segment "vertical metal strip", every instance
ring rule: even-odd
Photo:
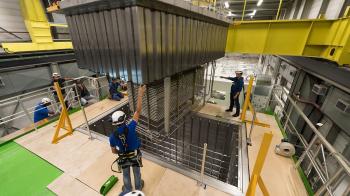
[[[124,9],[116,9],[118,23],[119,37],[121,48],[122,60],[123,64],[121,66],[124,77],[126,80],[130,81],[132,80],[131,75],[128,74],[128,63],[129,65],[128,52],[129,54],[128,47],[127,36],[128,32],[124,29],[126,29]]]
[[[116,9],[114,9],[110,11],[111,23],[110,29],[111,27],[113,34],[112,36],[113,40],[113,47],[112,57],[114,60],[112,61],[114,68],[114,69],[116,76],[120,76],[122,79],[126,79],[123,77],[122,64],[123,66],[122,50],[120,45],[118,24],[117,17]]]
[[[139,83],[148,83],[149,81],[149,70],[146,59],[146,44],[146,30],[144,20],[144,8],[140,7],[131,7],[132,11],[134,35],[134,39],[135,43],[134,42],[135,49],[134,47],[135,53],[135,65],[137,68],[137,76]]]
[[[85,64],[83,66],[88,68],[93,66],[92,63],[91,55],[89,52],[89,44],[88,39],[86,33],[86,28],[85,30],[86,25],[85,25],[83,16],[81,15],[77,15],[75,16],[78,32],[80,38],[82,51],[83,53],[84,58],[84,62]]]
[[[96,70],[98,70],[98,67],[99,65],[97,61],[97,57],[94,49],[95,49],[94,41],[93,37],[95,36],[93,32],[92,27],[90,21],[89,14],[84,14],[83,16],[85,27],[86,25],[86,31],[89,47],[88,49],[91,56],[92,61],[91,63],[92,67],[89,67],[89,69]]]
[[[155,79],[155,75],[154,72],[156,71],[154,65],[154,59],[153,52],[154,54],[153,47],[153,41],[152,32],[153,34],[152,25],[152,14],[150,9],[145,9],[144,12],[145,16],[144,17],[145,33],[146,43],[147,65],[149,76],[149,80],[152,81]]]
[[[94,14],[90,13],[88,15],[90,28],[92,36],[91,37],[92,42],[93,46],[92,45],[93,52],[95,55],[97,66],[95,70],[97,72],[101,72],[102,61],[101,52],[99,48],[99,45],[97,36],[96,27],[95,23]]]
[[[129,62],[128,67],[129,76],[131,73],[131,77],[132,81],[137,83],[138,84],[142,84],[143,82],[142,80],[137,77],[137,71],[138,73],[137,66],[135,60],[135,33],[133,27],[132,12],[131,7],[127,7],[126,9],[125,7],[125,13],[126,31],[128,32],[127,36],[128,44],[128,58]]]
[[[104,11],[103,14],[104,14],[104,18],[106,33],[107,36],[106,37],[107,43],[106,48],[108,47],[107,57],[109,62],[108,67],[110,76],[116,77],[118,74],[117,75],[115,66],[116,62],[115,47],[114,43],[112,23],[111,14],[112,11]]]

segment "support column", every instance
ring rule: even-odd
[[[57,73],[61,75],[60,69],[58,64],[56,63],[51,63],[50,65],[51,73]]]
[[[172,78],[168,77],[164,79],[164,125],[165,133],[168,134],[170,129],[170,106],[171,86],[171,79]]]

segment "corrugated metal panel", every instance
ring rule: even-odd
[[[76,13],[68,12],[67,20],[72,34],[73,43],[76,51],[79,64],[83,67],[99,72],[107,73],[111,76],[121,76],[125,79],[138,84],[143,83],[148,83],[162,79],[167,76],[195,68],[203,64],[224,56],[224,51],[227,32],[228,24],[214,18],[209,18],[203,15],[203,20],[198,20],[198,13],[193,13],[193,18],[187,10],[185,16],[140,6],[116,7],[104,5],[108,7],[101,7],[93,12],[89,9]],[[108,2],[110,1],[95,1],[98,3]]]

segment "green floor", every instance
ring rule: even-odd
[[[0,195],[9,196],[37,196],[56,195],[45,187],[49,184],[55,179],[62,174],[62,171],[24,148],[14,142],[10,142],[0,146]]]

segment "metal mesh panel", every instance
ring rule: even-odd
[[[201,168],[201,162],[203,150],[203,144],[207,143],[208,147],[205,166],[205,174],[219,180],[232,185],[237,186],[238,180],[238,171],[239,133],[240,129],[239,125],[232,124],[220,121],[215,118],[201,115],[190,112],[186,115],[179,118],[177,129],[168,137],[162,134],[158,137],[150,138],[148,134],[143,130],[143,126],[137,126],[137,131],[141,140],[143,150],[153,155],[161,160],[177,166],[181,166],[199,172]],[[110,114],[89,125],[90,129],[101,134],[108,136],[117,128],[110,123]],[[131,113],[127,104],[117,110],[123,110],[128,116],[129,122]]]
[[[170,133],[177,129],[179,118],[185,115],[194,107],[198,107],[202,100],[204,76],[204,68],[198,68],[198,69],[175,75],[171,77],[170,90],[171,88],[169,105],[170,111]],[[164,134],[165,102],[164,98],[165,94],[164,87],[164,81],[160,80],[149,84],[148,83],[147,88],[143,101],[143,108],[140,119],[140,126],[142,126],[143,130],[151,134],[153,133],[157,135]],[[132,82],[128,82],[128,94],[131,111],[135,111],[136,102],[137,102],[138,85],[133,84]]]

